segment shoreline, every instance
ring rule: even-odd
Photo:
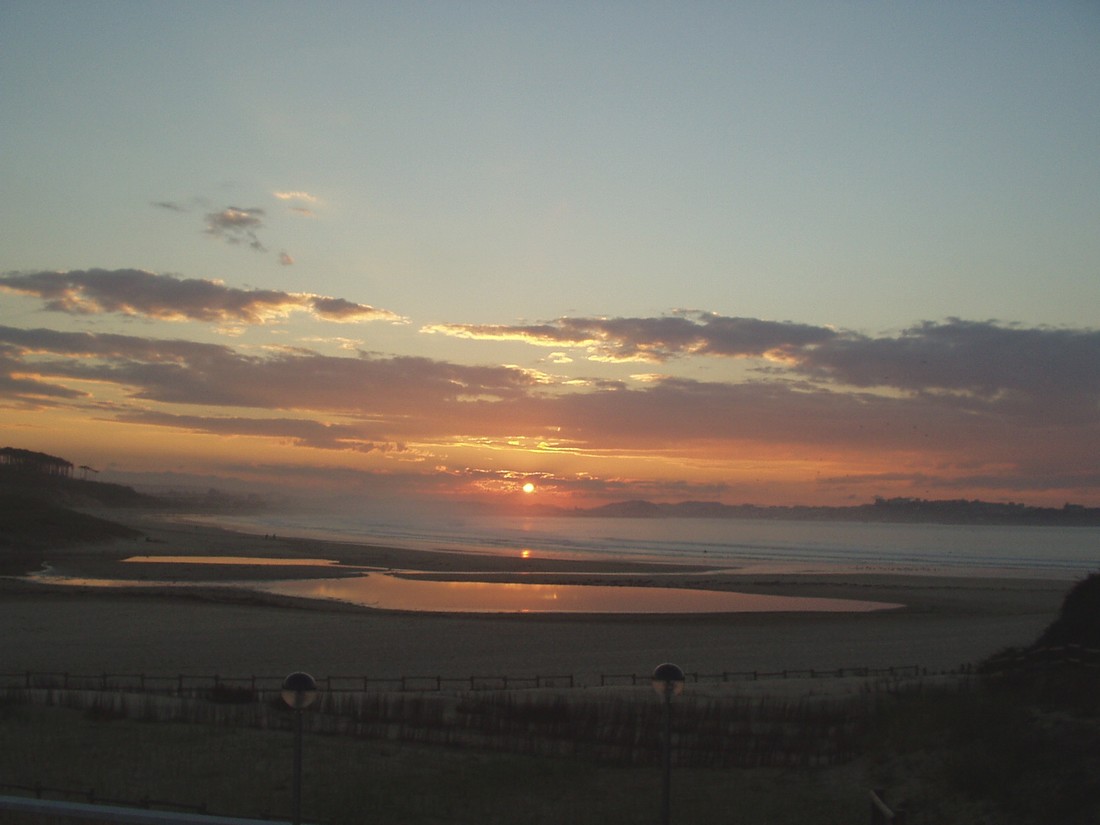
[[[655,587],[663,586],[902,603],[901,609],[863,613],[582,614],[483,614],[383,611],[341,603],[269,595],[225,585],[268,577],[278,568],[233,565],[213,571],[198,565],[133,565],[134,580],[161,578],[170,566],[176,580],[218,581],[218,586],[156,587],[127,591],[42,585],[5,579],[0,586],[0,620],[11,630],[0,644],[5,670],[120,672],[275,672],[305,669],[318,674],[371,672],[388,675],[417,674],[647,673],[660,661],[674,661],[695,672],[909,666],[941,670],[975,663],[1005,647],[1030,644],[1056,615],[1073,581],[883,573],[775,574],[706,570],[687,565],[552,559],[257,536],[210,527],[145,519],[129,520],[145,537],[40,553],[59,574],[118,577],[121,558],[137,555],[213,555],[276,558],[318,558],[439,578],[481,574],[497,581],[589,583]],[[333,576],[332,568],[293,567],[293,576]]]

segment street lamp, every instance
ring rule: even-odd
[[[663,697],[665,725],[663,748],[663,762],[662,825],[669,825],[670,821],[671,760],[672,708],[672,696],[683,694],[685,675],[681,668],[672,663],[663,663],[654,670],[652,677],[652,684],[658,695]]]
[[[293,778],[293,825],[300,825],[301,821],[302,736],[304,710],[314,702],[318,693],[316,682],[312,676],[303,672],[294,672],[287,676],[283,683],[281,690],[281,698],[295,713],[294,773]]]

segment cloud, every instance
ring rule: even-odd
[[[316,213],[312,207],[320,203],[320,198],[310,193],[302,191],[277,191],[273,193],[274,197],[282,201],[291,203],[288,207],[289,211],[305,217],[314,217]]]
[[[289,441],[296,446],[330,450],[347,450],[361,453],[380,452],[402,452],[408,450],[404,445],[373,440],[369,433],[372,427],[362,424],[337,424],[302,418],[253,418],[238,416],[225,417],[171,414],[146,410],[121,412],[114,416],[115,422],[168,427],[202,434],[239,437],[244,436],[271,438]]]
[[[269,248],[260,240],[260,232],[266,228],[267,209],[259,206],[245,208],[229,205],[217,211],[207,211],[204,215],[204,233],[234,245],[245,244],[255,251],[266,253]],[[278,200],[287,203],[290,212],[312,218],[315,214],[313,206],[320,203],[319,197],[304,191],[277,191],[271,194]],[[209,209],[210,203],[205,197],[196,197],[186,204],[175,200],[163,200],[150,202],[154,208],[179,213],[188,213],[201,208]],[[278,254],[279,264],[290,265],[295,262],[291,255],[284,251]]]
[[[1048,399],[1056,397],[1065,402],[1058,415],[1078,414],[1093,415],[1100,400],[1100,331],[1088,329],[1033,328],[956,319],[918,324],[895,335],[873,336],[819,326],[699,313],[684,313],[654,318],[563,318],[540,325],[479,325],[447,324],[425,327],[422,331],[483,340],[514,340],[557,349],[568,346],[587,350],[592,359],[611,361],[665,362],[687,357],[760,358],[770,362],[772,372],[783,377],[801,376],[816,383],[912,393],[955,393],[971,397],[976,403],[996,399],[1001,409],[1022,412],[1036,404],[1048,413]]]
[[[314,204],[319,202],[319,197],[303,191],[277,191],[272,194],[278,199],[285,201],[301,201]]]
[[[500,399],[517,397],[536,382],[524,371],[513,368],[465,366],[418,357],[327,356],[303,350],[284,350],[262,356],[247,355],[227,346],[179,340],[163,340],[113,334],[78,333],[0,327],[0,346],[7,345],[11,372],[27,372],[33,362],[34,372],[52,378],[99,382],[124,388],[131,397],[164,403],[238,407],[262,410],[302,410],[363,415],[392,415],[421,421],[438,414],[440,409],[466,399]]]
[[[304,311],[324,320],[345,322],[375,320],[399,320],[399,316],[389,311],[337,298],[272,290],[242,290],[206,279],[183,279],[135,269],[115,270],[90,269],[59,272],[7,273],[0,276],[0,290],[38,297],[48,310],[79,315],[117,313],[171,321],[187,320],[257,324],[285,317],[293,312]]]
[[[858,387],[885,387],[914,392],[960,393],[985,401],[997,401],[1000,408],[1039,406],[1060,418],[1068,414],[1082,414],[1087,418],[1095,417],[1100,396],[1100,330],[1033,328],[952,319],[942,323],[924,322],[892,337],[840,336],[816,347],[798,351],[795,368],[806,375]]]
[[[810,325],[721,316],[707,313],[684,312],[679,314],[650,318],[560,318],[552,322],[528,325],[494,325],[440,324],[423,327],[423,331],[479,340],[518,340],[535,345],[557,348],[568,346],[586,349],[596,360],[661,362],[690,355],[715,355],[731,357],[757,357],[821,343],[838,335],[833,329]]]
[[[254,250],[266,253],[266,249],[259,239],[257,233],[263,226],[264,209],[256,207],[243,209],[235,206],[230,206],[220,211],[208,213],[205,217],[208,234],[234,244],[245,243]]]

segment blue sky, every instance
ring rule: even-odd
[[[601,381],[636,390],[673,379],[760,390],[764,381],[870,393],[893,399],[1006,392],[1005,385],[973,378],[859,379],[784,348],[716,354],[697,342],[671,356],[668,340],[641,339],[672,318],[790,322],[789,333],[831,329],[879,347],[929,341],[920,324],[944,325],[978,348],[979,333],[1011,330],[1049,341],[1070,329],[1088,345],[1050,356],[1064,388],[1084,374],[1086,417],[1097,415],[1091,377],[1100,265],[1100,7],[1093,3],[185,3],[0,1],[1,190],[0,323],[9,327],[232,345],[241,354],[294,346],[332,358],[354,352],[474,368],[515,368],[556,396],[595,403]],[[297,447],[279,461],[386,475],[380,444],[416,444],[421,465],[449,474],[480,471],[511,479],[532,473],[566,493],[594,475],[669,498],[676,489],[645,486],[677,480],[721,499],[749,498],[741,463],[697,471],[698,455],[677,452],[649,476],[638,443],[628,470],[587,471],[608,456],[596,444],[571,440],[572,459],[484,447],[545,436],[546,420],[528,431],[454,432],[481,445],[468,466],[441,433],[380,431],[371,450]],[[139,309],[114,302],[88,303],[89,271],[151,273],[160,281],[216,282],[227,290],[321,296],[372,309],[339,323],[298,303],[276,319]],[[377,423],[381,413],[358,404],[313,407],[255,400],[199,410],[206,401],[174,398],[172,413],[219,419],[198,467],[178,459],[179,471],[217,472],[218,455],[248,464],[226,432],[229,419]],[[764,484],[765,497],[841,498],[887,484],[881,467],[876,484],[822,492],[793,458],[813,436],[780,447],[773,434],[756,433],[750,453],[804,482],[789,488]],[[1094,478],[1029,486],[1027,460],[973,457],[976,478],[1016,478],[1009,486],[965,489],[1016,496],[1095,495]],[[105,391],[102,374],[67,402],[67,420],[103,419],[108,402],[119,427],[124,405],[169,403],[132,378]],[[11,394],[7,425],[16,446],[83,448],[24,416],[59,393]],[[11,277],[74,272],[85,302],[52,307],[43,287]],[[961,464],[944,470],[956,487],[928,483],[947,458],[899,469],[915,492],[960,490]],[[43,355],[24,341],[15,378],[41,362],[93,358],[70,347]],[[996,352],[959,348],[972,367],[996,365]],[[601,326],[616,319],[634,319],[629,343]],[[36,371],[37,380],[74,391],[75,377]],[[832,478],[845,463],[838,452],[827,460]],[[585,328],[588,338],[561,334],[568,325]],[[1041,367],[1020,363],[1017,375],[1042,373]],[[1025,438],[1040,439],[1039,415]],[[466,401],[501,399],[481,390]]]

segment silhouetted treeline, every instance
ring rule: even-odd
[[[1011,502],[1003,503],[974,500],[929,500],[917,498],[876,498],[870,503],[851,506],[762,506],[750,504],[732,505],[708,501],[690,501],[675,503],[657,503],[639,500],[613,503],[595,508],[553,511],[560,515],[583,517],[644,518],[703,518],[844,521],[884,523],[922,523],[1057,526],[1100,526],[1100,508],[1091,508],[1069,503],[1060,508],[1040,507]]]

